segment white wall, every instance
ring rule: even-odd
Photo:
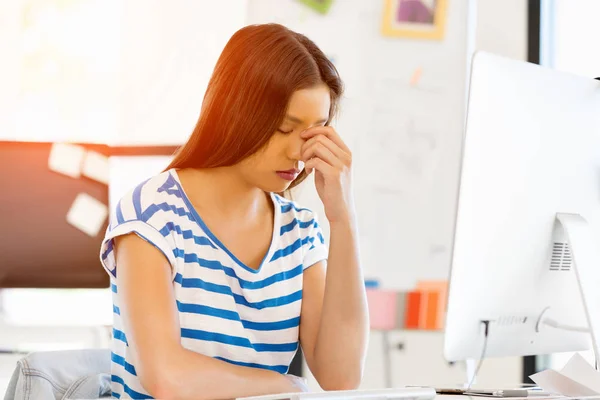
[[[185,139],[194,123],[205,86],[217,56],[231,33],[244,24],[247,4],[247,0],[236,0],[232,2],[197,2],[186,0],[174,2],[179,7],[160,7],[156,1],[143,3],[138,0],[132,0],[122,5],[122,21],[129,20],[123,31],[121,54],[126,68],[121,71],[120,82],[123,86],[120,111],[119,128],[126,142],[147,142],[159,135],[165,142],[176,143]],[[525,59],[527,51],[527,0],[474,0],[477,10],[477,32],[474,47],[512,58]],[[15,98],[18,94],[21,33],[19,24],[22,4],[20,0],[0,2],[0,51],[3,61],[0,70],[0,117],[1,137],[14,137]],[[184,22],[175,17],[184,8],[191,8]],[[218,28],[219,33],[210,33],[211,29],[224,22],[228,26]],[[196,87],[195,94],[185,94],[185,87]],[[184,106],[176,105],[173,99],[186,98]],[[185,61],[176,69],[172,68],[176,61]],[[182,47],[188,51],[184,58],[181,52]],[[158,29],[147,29],[154,25]]]
[[[600,24],[597,19],[600,14],[600,0],[580,0],[574,1],[554,0],[555,7],[554,26],[555,31],[553,35],[554,43],[550,43],[554,50],[553,59],[553,65],[556,69],[590,77],[600,77],[600,51],[598,51],[598,39],[600,35]]]
[[[20,10],[21,8],[19,0],[11,1],[0,1],[0,58],[2,61],[0,64],[0,139],[4,138],[12,132],[14,128],[15,100],[18,94],[20,78],[19,59],[16,55],[19,51],[20,35],[20,28],[19,21],[22,21]]]
[[[476,0],[477,22],[475,43],[476,49],[494,53],[503,56],[520,60],[526,60],[527,56],[527,0]]]
[[[245,24],[247,0],[210,1],[182,0],[166,2],[161,0],[130,0],[123,3],[123,25],[120,80],[121,88],[121,103],[119,123],[119,144],[179,144],[186,141],[197,120],[205,90],[218,57],[231,35]]]

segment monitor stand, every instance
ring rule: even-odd
[[[466,359],[465,361],[466,377],[466,381],[463,385],[463,389],[470,389],[471,386],[476,384],[477,382],[476,370],[478,361],[474,359]]]
[[[572,266],[575,272],[581,295],[588,326],[586,330],[591,334],[594,355],[597,365],[600,361],[600,349],[599,345],[600,325],[600,282],[600,258],[597,251],[598,243],[594,243],[594,236],[591,228],[586,220],[580,214],[556,213],[556,219],[557,223],[555,235],[563,236],[570,249],[572,260]],[[580,330],[575,328],[572,330]]]

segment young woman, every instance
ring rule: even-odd
[[[121,199],[111,216],[111,222],[101,249],[101,261],[111,277],[114,303],[114,323],[112,389],[116,398],[220,399],[303,390],[300,379],[285,374],[300,344],[313,375],[325,390],[355,389],[360,383],[368,333],[368,316],[363,279],[359,263],[355,213],[351,188],[351,153],[331,124],[342,92],[342,83],[334,66],[311,40],[278,24],[247,26],[235,33],[221,53],[205,95],[199,119],[189,141],[182,147],[166,171],[142,183]],[[279,195],[300,183],[312,172],[330,227],[329,249],[325,243],[316,215]]]

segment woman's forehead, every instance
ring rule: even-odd
[[[287,112],[286,119],[293,123],[306,124],[311,125],[315,123],[328,120],[331,100],[329,88],[325,84],[313,87],[304,89],[294,92],[290,100]]]

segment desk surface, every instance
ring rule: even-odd
[[[550,399],[573,400],[575,399],[580,400],[584,399],[589,400],[600,400],[600,395],[594,396],[580,397],[573,398],[562,396],[551,396],[547,397],[543,396],[519,397],[508,397],[503,399],[511,400],[539,400]],[[497,397],[479,396],[463,395],[437,395],[434,400],[475,400],[498,399],[502,399],[502,398]]]

